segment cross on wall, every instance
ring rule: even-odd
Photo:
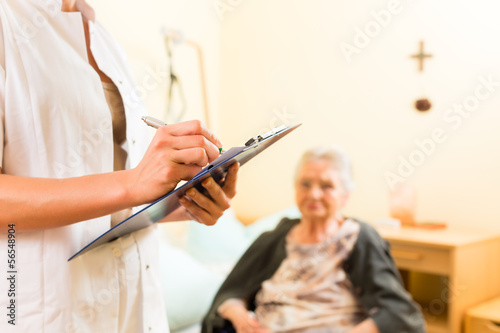
[[[434,55],[430,54],[425,54],[424,49],[424,42],[422,41],[420,41],[420,49],[418,53],[410,56],[412,57],[410,58],[414,58],[418,59],[419,63],[419,71],[423,72],[423,67],[425,58],[430,58]]]

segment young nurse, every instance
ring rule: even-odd
[[[168,332],[158,272],[157,237],[155,226],[140,230],[97,248],[68,263],[68,258],[113,225],[133,213],[134,207],[149,203],[175,188],[179,181],[189,179],[218,156],[221,143],[199,120],[160,127],[150,141],[150,130],[140,119],[146,112],[141,102],[133,97],[135,85],[122,49],[96,20],[93,10],[82,0],[0,0],[0,270],[3,275],[0,279],[0,332],[104,332],[109,333]],[[194,190],[181,200],[183,206],[167,217],[165,221],[194,219],[205,224],[214,224],[228,206],[235,192],[238,165],[233,165],[222,188],[209,178],[203,184],[210,194],[209,198]],[[9,271],[14,271],[13,296],[6,292],[13,287],[11,281],[3,277]],[[7,261],[10,248],[15,250],[10,268]],[[9,248],[8,233],[14,234],[15,245]]]

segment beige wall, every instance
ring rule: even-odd
[[[226,144],[238,145],[263,128],[285,121],[289,123],[304,122],[303,126],[241,171],[238,195],[233,205],[239,217],[245,220],[252,220],[293,204],[292,174],[294,165],[303,149],[322,143],[336,143],[344,147],[353,159],[357,187],[345,213],[372,221],[387,216],[389,187],[385,177],[388,171],[397,174],[401,158],[421,163],[405,180],[415,186],[417,194],[417,218],[421,221],[445,221],[452,225],[499,229],[500,211],[497,207],[500,184],[500,130],[500,74],[500,22],[496,16],[500,7],[495,1],[426,1],[338,1],[245,0],[232,2],[234,10],[225,12],[222,22],[221,43],[220,135]],[[426,50],[435,56],[425,63],[425,70],[422,74],[417,71],[417,62],[408,56],[417,52],[419,39],[425,39]],[[413,102],[422,96],[428,97],[434,105],[430,112],[422,114],[413,109]],[[437,129],[435,148],[427,155],[418,152],[416,141],[429,140]],[[454,111],[454,104],[464,104],[471,111],[462,116]],[[347,58],[340,49],[348,44],[358,49]],[[358,30],[370,29],[371,37],[361,38]],[[490,80],[496,83],[485,87],[481,80]]]
[[[423,162],[404,180],[417,188],[417,219],[446,221],[450,224],[498,229],[500,213],[496,206],[500,184],[498,145],[500,141],[500,85],[485,87],[481,80],[500,82],[500,47],[498,41],[500,23],[495,16],[500,8],[495,1],[414,0],[357,2],[353,1],[227,0],[142,1],[92,0],[100,21],[123,45],[130,59],[138,85],[154,72],[159,82],[157,87],[145,91],[145,101],[150,113],[159,117],[164,117],[167,83],[164,73],[167,63],[161,29],[167,27],[182,31],[186,37],[200,43],[204,50],[210,107],[214,127],[226,146],[240,145],[249,137],[274,125],[303,122],[303,126],[241,170],[238,195],[233,206],[241,220],[250,221],[293,204],[292,168],[304,149],[325,142],[336,143],[344,147],[353,159],[357,187],[345,212],[371,221],[388,216],[388,187],[385,176],[389,171],[397,175],[400,159],[424,157]],[[189,104],[187,119],[204,117],[198,63],[193,49],[181,44],[175,51],[176,72],[181,77]],[[426,40],[426,50],[435,56],[425,63],[425,72],[417,73],[417,62],[408,56],[415,53],[420,39]],[[436,129],[441,130],[436,147],[428,156],[418,152],[416,141],[428,140]],[[419,115],[411,104],[422,95],[433,102],[432,111]],[[464,103],[474,111],[462,117],[453,111],[454,105]]]

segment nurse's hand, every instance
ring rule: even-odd
[[[188,220],[194,220],[207,225],[214,225],[222,215],[224,211],[230,207],[231,200],[236,194],[237,173],[239,169],[239,163],[234,163],[229,169],[224,181],[223,187],[219,186],[211,177],[206,179],[202,182],[202,186],[206,189],[210,197],[204,195],[194,188],[188,190],[185,197],[180,198],[181,207],[165,218],[162,222]]]
[[[229,169],[222,188],[211,177],[206,179],[202,182],[202,186],[207,190],[210,197],[205,196],[196,189],[192,188],[187,191],[186,196],[180,199],[180,203],[192,219],[204,224],[209,225],[214,225],[222,215],[230,206],[231,200],[236,194],[236,189],[237,173],[239,169],[239,163],[234,163]]]
[[[128,191],[135,205],[139,205],[151,202],[173,190],[181,180],[189,180],[195,175],[206,165],[217,158],[219,154],[218,147],[222,147],[222,143],[200,121],[194,120],[171,125],[163,126],[157,129],[156,133],[145,155],[137,167],[128,171],[129,186]]]

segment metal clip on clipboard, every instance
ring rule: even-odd
[[[245,143],[245,147],[250,147],[264,141],[269,138],[287,129],[286,125],[281,125],[263,134],[261,134],[251,138]],[[227,172],[227,168],[224,172],[221,170],[217,170],[220,172],[212,172],[211,175],[216,182],[223,187],[225,178]],[[200,184],[193,186],[199,191],[206,196],[210,197],[207,190]],[[210,170],[217,164],[217,160],[216,160],[206,167]],[[224,156],[221,157],[224,158]]]
[[[263,134],[259,135],[255,137],[250,138],[245,144],[245,146],[249,147],[257,142],[260,142],[284,130],[287,128],[285,125],[282,125],[275,128],[274,128],[270,131]]]

